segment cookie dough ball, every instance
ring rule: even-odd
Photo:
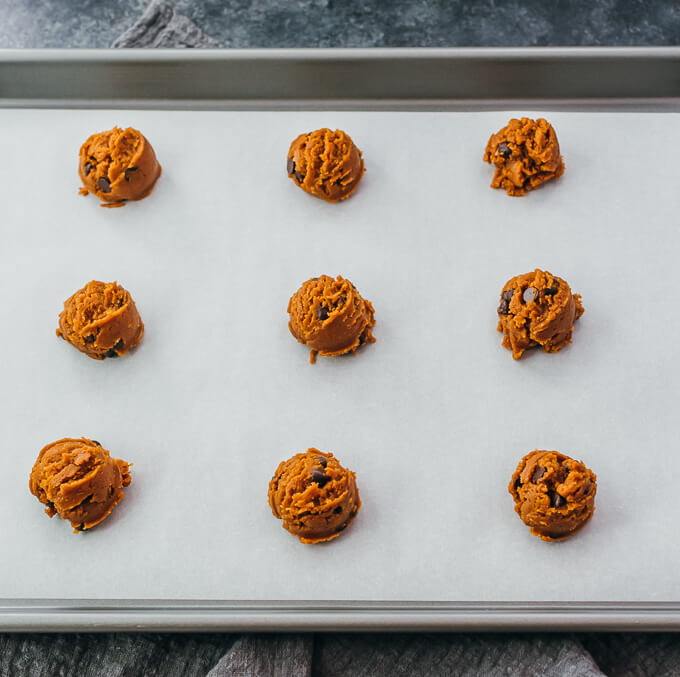
[[[507,488],[515,501],[515,510],[525,524],[531,528],[531,533],[547,541],[557,541],[566,539],[585,525],[595,511],[594,502],[597,487],[595,474],[582,463],[556,451],[535,450],[521,460]]]
[[[123,206],[127,200],[140,200],[149,194],[161,173],[161,168],[152,147],[146,138],[138,131],[132,128],[122,129],[115,127],[110,130],[94,134],[87,139],[80,149],[79,158],[79,174],[84,186],[81,190],[82,194],[93,193],[108,207]]]
[[[76,532],[89,529],[103,521],[124,497],[123,487],[127,487],[131,481],[128,462],[111,458],[109,452],[96,441],[85,438],[75,439],[65,438],[47,445],[41,450],[30,475],[29,484],[30,491],[42,503],[47,506],[45,512],[51,517],[55,514],[70,522]]]
[[[310,362],[315,363],[317,353],[323,356],[334,356],[356,351],[362,344],[376,342],[370,329],[375,325],[374,310],[371,302],[363,299],[351,282],[339,276],[335,279],[325,275],[307,280],[290,299],[287,310],[290,316],[289,327],[292,334],[300,342],[311,348]]]
[[[529,118],[510,119],[507,126],[491,136],[487,144],[483,158],[485,162],[494,164],[495,170],[491,188],[503,188],[510,196],[520,196],[549,180],[559,178],[565,171],[555,130],[545,119],[540,118],[535,121]]]
[[[542,345],[544,352],[556,352],[571,341],[574,323],[584,312],[580,295],[572,293],[568,283],[547,271],[537,270],[514,277],[505,284],[501,293],[500,302],[497,311],[499,318],[498,331],[504,334],[502,345],[511,350],[515,359],[519,359],[526,349]]]
[[[330,202],[334,202],[347,198],[357,187],[365,170],[361,152],[346,133],[340,130],[333,131],[325,128],[299,135],[292,143],[289,149],[287,159],[287,172],[290,178],[305,191],[315,196]]]
[[[313,544],[332,540],[341,534],[354,519],[361,506],[355,473],[342,467],[332,453],[325,453],[311,447],[306,453],[300,453],[279,464],[269,485],[268,496],[269,504],[275,517],[283,520],[283,527],[305,544]]]
[[[91,281],[65,301],[64,308],[59,317],[59,327],[56,334],[93,359],[100,359],[122,355],[139,343],[144,333],[144,326],[130,293],[116,282],[110,283]]]

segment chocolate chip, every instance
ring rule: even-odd
[[[46,504],[46,508],[49,510],[56,510],[55,507],[54,503],[47,501]]]
[[[538,481],[544,476],[546,472],[546,468],[537,465],[533,472],[531,478],[531,482],[535,482],[534,483]]]
[[[587,494],[590,490],[591,486],[590,482],[589,484],[588,482],[584,488],[584,494]]]
[[[104,177],[100,177],[102,178],[99,178],[98,183],[99,188],[103,193],[107,193],[111,192],[111,190],[110,183],[108,179]]]
[[[360,346],[366,343],[366,331],[364,331],[359,337],[359,346]]]
[[[517,477],[514,482],[513,486],[515,491],[517,491],[520,486],[522,486],[522,483],[519,477]]]
[[[128,181],[130,180],[130,176],[140,168],[137,167],[129,167],[125,169],[124,176],[125,180]]]
[[[84,164],[84,168],[83,168],[85,176],[88,176],[94,167],[93,163],[88,162]]]
[[[337,308],[345,304],[346,300],[346,296],[342,295],[335,300],[334,304],[334,308]]]
[[[295,163],[293,158],[292,157],[287,159],[287,172],[289,175],[295,173]]]
[[[512,152],[507,142],[501,142],[497,148],[497,153],[502,157],[506,159],[511,156]]]
[[[342,508],[341,506],[337,506],[334,510],[333,512],[336,514],[340,514],[342,512]]]
[[[317,456],[319,457],[316,457],[317,462],[323,467],[327,467],[327,460],[326,458],[322,456]]]
[[[548,493],[551,507],[555,508],[559,508],[566,504],[566,499],[555,491],[549,491]]]
[[[84,523],[79,525],[74,528],[78,531],[84,531],[85,529]]]
[[[95,335],[93,334],[88,334],[84,339],[85,342],[88,343],[93,343],[95,340]]]
[[[335,529],[336,533],[343,531],[348,525],[348,523],[346,522]]]
[[[505,315],[509,314],[509,304],[514,294],[514,289],[504,291],[501,295],[501,301],[497,309],[497,313],[500,314]]]
[[[113,358],[117,358],[118,357],[118,353],[112,348],[105,353],[105,357]]]
[[[301,173],[296,171],[294,174],[295,178],[299,181],[301,182],[303,181],[305,177],[304,174]]]
[[[124,347],[124,343],[122,339],[120,339],[114,344],[113,348],[118,351],[119,350],[120,350]]]
[[[317,319],[322,321],[326,320],[329,316],[329,314],[328,310],[325,306],[321,305],[319,305],[316,310],[316,315]]]
[[[91,440],[95,445],[96,443],[96,445],[101,447],[102,446],[101,443],[96,440]]]
[[[325,475],[323,471],[318,469],[313,469],[311,475],[312,481],[318,484],[319,488],[322,488],[332,479],[326,475]]]
[[[534,287],[528,287],[523,293],[522,297],[524,302],[528,303],[535,300],[538,295],[538,290]]]
[[[553,281],[552,285],[544,290],[545,295],[550,296],[556,295],[559,289],[559,284],[557,280],[553,280]]]

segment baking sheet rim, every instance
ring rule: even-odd
[[[644,630],[680,630],[680,602],[533,603],[497,602],[493,603],[473,602],[270,602],[190,601],[184,602],[137,600],[5,600],[0,606],[0,630],[5,631],[188,631],[195,632],[225,630],[260,631],[450,631],[455,630],[478,631],[560,631],[591,630],[605,631]]]

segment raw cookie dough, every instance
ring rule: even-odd
[[[347,198],[357,187],[365,170],[361,152],[354,144],[351,138],[342,130],[333,131],[325,128],[299,135],[291,144],[287,157],[287,173],[303,190],[315,196],[330,202],[334,202]]]
[[[354,519],[361,506],[355,473],[342,467],[332,453],[325,453],[311,447],[306,453],[299,453],[287,460],[280,463],[269,485],[268,500],[274,516],[283,520],[283,527],[305,544],[313,544],[332,540],[341,534]]]
[[[89,529],[103,521],[123,498],[122,487],[127,487],[131,481],[128,463],[110,457],[109,451],[103,448],[97,441],[84,438],[77,439],[65,438],[45,446],[40,452],[29,479],[29,488],[39,501],[47,506],[45,512],[51,517],[55,514],[70,522],[76,532]]]
[[[371,329],[375,325],[374,310],[371,302],[363,299],[350,281],[338,276],[335,280],[331,277],[323,275],[306,281],[290,299],[287,310],[290,316],[289,327],[292,334],[300,342],[311,348],[310,363],[315,363],[317,354],[324,356],[331,356],[354,352],[363,344],[375,342]]]
[[[140,200],[149,194],[161,173],[161,168],[152,147],[146,138],[138,131],[132,128],[122,129],[115,127],[111,130],[94,134],[87,139],[80,149],[79,158],[79,174],[84,186],[81,190],[81,194],[93,193],[108,207],[116,207],[123,206],[127,200]]]
[[[582,463],[556,451],[535,450],[521,460],[507,488],[515,501],[515,510],[527,526],[531,527],[531,533],[547,541],[557,541],[566,539],[582,527],[591,517],[595,509],[594,502],[597,487],[595,474]]]
[[[110,283],[91,281],[65,301],[64,308],[59,317],[59,326],[56,333],[79,350],[95,360],[122,355],[139,343],[144,333],[144,326],[130,293],[116,282]]]
[[[529,118],[510,119],[507,126],[491,136],[487,144],[483,158],[485,162],[494,164],[496,169],[491,185],[492,188],[503,188],[510,196],[522,196],[529,190],[536,188],[546,181],[559,178],[564,172],[564,165],[555,131],[545,119],[540,118],[535,121]]]
[[[545,352],[556,352],[571,341],[574,323],[584,312],[580,295],[572,293],[568,283],[547,271],[537,270],[514,277],[506,283],[502,290],[497,311],[499,318],[498,331],[504,334],[502,345],[511,350],[515,359],[519,359],[525,350],[532,347],[541,346]]]

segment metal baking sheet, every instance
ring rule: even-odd
[[[551,112],[568,169],[563,179],[519,200],[487,188],[492,170],[480,161],[485,140],[513,114],[538,111],[500,108],[493,112],[22,110],[0,110],[1,185],[5,187],[0,276],[5,293],[4,372],[0,385],[5,443],[3,557],[0,561],[0,623],[5,629],[150,628],[473,628],[676,627],[680,618],[680,597],[672,564],[680,553],[673,535],[677,432],[673,424],[679,379],[672,355],[680,322],[669,309],[677,246],[673,148],[678,136],[675,113]],[[87,534],[72,535],[67,524],[47,519],[25,485],[38,449],[55,438],[84,434],[100,440],[118,456],[134,463],[132,487],[107,523]],[[311,445],[333,452],[356,472],[364,506],[352,529],[331,545],[309,548],[284,532],[266,505],[266,483],[280,460]],[[515,515],[505,486],[520,456],[534,448],[556,448],[586,461],[600,476],[596,515],[588,528],[565,544],[546,544],[531,536]],[[507,278],[538,266],[555,271],[583,295],[586,310],[571,346],[554,356],[534,354],[515,364],[495,333],[497,293]],[[307,365],[307,352],[287,334],[285,305],[301,281],[322,272],[346,275],[376,307],[376,342],[353,357]],[[165,171],[151,198],[118,210],[100,210],[96,199],[78,197],[74,155],[86,135],[116,124],[137,126],[151,139]],[[92,362],[53,336],[62,300],[89,279],[117,279],[132,291],[148,330],[137,352],[118,361]],[[321,203],[296,190],[283,171],[286,148],[297,132],[322,126],[346,128],[363,150],[368,171],[357,194],[340,206]]]

